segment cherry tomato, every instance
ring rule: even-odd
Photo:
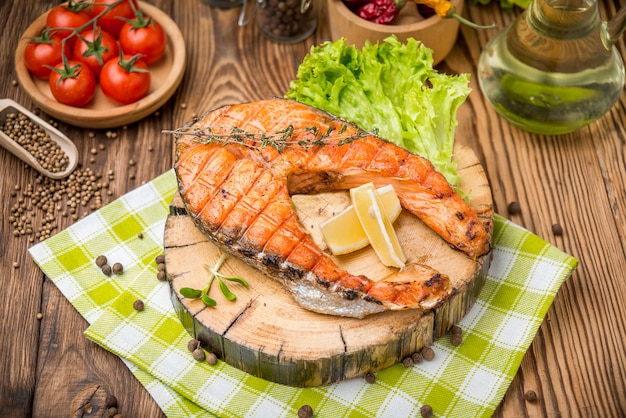
[[[105,64],[101,72],[100,79],[100,86],[105,95],[115,101],[121,104],[127,104],[132,103],[146,96],[150,88],[151,80],[151,76],[147,65],[140,57],[140,55],[131,56],[126,54],[121,57],[116,58],[109,61]]]
[[[55,99],[61,103],[72,106],[81,107],[85,106],[93,99],[96,89],[96,80],[90,69],[84,64],[80,62],[71,60],[66,61],[57,65],[50,75],[49,80],[49,84],[51,92]]]
[[[91,18],[90,14],[85,9],[85,4],[79,3],[71,6],[67,5],[62,5],[54,7],[48,14],[46,20],[46,27],[62,38],[66,38],[73,33],[73,29],[78,28],[86,24]]]
[[[40,37],[33,38],[25,47],[24,56],[25,63],[28,69],[33,76],[47,79],[51,71],[48,66],[53,67],[62,62],[63,56],[62,38],[55,34],[51,35],[48,30],[44,30]],[[70,48],[67,44],[64,51],[66,57],[70,57]]]
[[[102,27],[103,29],[117,37],[125,22],[122,18],[130,19],[134,18],[135,14],[133,9],[138,10],[139,8],[137,0],[125,0],[110,9],[98,19],[98,25]],[[111,4],[120,0],[97,0],[91,9],[94,17],[106,10]]]
[[[119,55],[119,50],[117,42],[114,36],[98,27],[83,31],[78,38],[73,49],[73,59],[85,63],[90,69],[96,78],[99,78],[101,70],[105,63]]]
[[[166,47],[166,36],[160,24],[153,19],[146,16],[139,12],[136,18],[129,22],[125,23],[120,32],[119,37],[120,45],[124,53],[131,55],[141,54],[144,61],[149,65],[159,60],[164,54]]]

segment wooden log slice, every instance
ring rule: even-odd
[[[200,340],[203,346],[231,365],[253,375],[282,384],[301,387],[317,386],[361,376],[390,366],[426,346],[446,332],[469,311],[482,287],[491,255],[486,255],[474,261],[449,245],[413,215],[404,210],[394,225],[409,261],[424,263],[449,276],[456,292],[442,307],[426,312],[415,310],[389,311],[359,319],[340,317],[309,312],[296,304],[289,293],[276,281],[232,256],[228,256],[219,271],[224,274],[242,276],[249,284],[249,289],[237,284],[228,284],[238,298],[233,302],[226,300],[220,291],[217,283],[213,283],[210,294],[217,302],[217,307],[207,308],[200,299],[182,298],[180,288],[187,287],[203,289],[210,275],[205,265],[214,266],[222,253],[195,226],[184,208],[181,198],[177,194],[171,204],[164,235],[164,251],[173,304],[182,323],[192,336]],[[459,186],[469,197],[470,204],[485,224],[491,236],[493,225],[493,208],[491,191],[482,167],[471,149],[456,145],[455,154],[462,181]],[[318,225],[350,204],[348,192],[335,192],[315,195],[297,195],[292,197],[301,221],[322,249],[326,249]],[[349,255],[333,257],[338,265],[354,274],[364,274],[374,280],[381,279],[392,271],[381,264],[373,250],[368,247]]]

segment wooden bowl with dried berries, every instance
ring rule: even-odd
[[[457,18],[462,14],[465,1],[461,0],[399,0],[327,0],[328,8],[328,16],[332,40],[345,38],[348,44],[353,44],[360,49],[366,42],[375,43],[381,41],[389,36],[394,35],[402,42],[409,38],[414,38],[433,50],[434,65],[438,63],[446,57],[453,47],[457,38],[460,22]]]

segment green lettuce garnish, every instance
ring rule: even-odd
[[[460,180],[452,157],[454,142],[454,132],[457,125],[456,113],[471,91],[469,87],[469,73],[453,76],[440,73],[433,68],[432,51],[411,37],[403,44],[394,35],[377,44],[368,43],[360,50],[351,45],[347,45],[345,39],[314,46],[299,67],[296,80],[292,81],[285,97],[322,109],[334,115],[352,122],[365,129],[430,160],[453,186]]]

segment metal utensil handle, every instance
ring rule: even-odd
[[[258,4],[258,0],[251,0],[253,3],[250,12],[248,16],[246,16],[246,14],[248,7],[248,0],[243,0],[243,4],[238,21],[238,25],[242,27],[247,25],[250,21],[254,15]]]

